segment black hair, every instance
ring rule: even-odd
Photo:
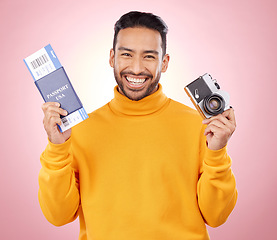
[[[114,30],[113,48],[115,52],[115,48],[117,40],[117,36],[120,30],[127,28],[142,27],[144,27],[158,31],[160,33],[162,41],[162,45],[163,55],[164,56],[166,52],[166,37],[168,30],[168,28],[165,22],[159,17],[151,13],[140,12],[136,11],[132,11],[130,12],[125,14],[121,16],[121,18],[115,23]]]

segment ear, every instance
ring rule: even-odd
[[[161,72],[163,72],[163,73],[167,71],[165,70],[167,70],[170,58],[171,57],[167,54],[165,54],[163,58],[162,64],[162,68]]]
[[[109,63],[112,68],[114,68],[114,51],[112,48],[110,51]]]

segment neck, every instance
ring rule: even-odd
[[[128,98],[124,95],[120,93],[120,91],[117,86],[114,89],[114,98],[109,104],[112,110],[116,113],[121,115],[134,116],[140,116],[149,115],[157,112],[163,108],[168,102],[169,100],[162,91],[162,87],[159,83],[156,89],[156,91],[140,100],[136,101],[132,100]]]

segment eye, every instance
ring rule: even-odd
[[[153,55],[146,55],[145,58],[150,59],[155,59],[155,56]]]
[[[122,53],[121,56],[131,57],[131,54],[127,53]]]

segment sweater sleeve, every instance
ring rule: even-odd
[[[197,189],[198,197],[198,203],[202,214],[204,219],[209,226],[213,227],[217,227],[225,222],[232,211],[236,203],[237,197],[237,192],[235,180],[233,173],[231,169],[231,159],[228,155],[225,147],[217,151],[213,151],[205,147],[204,156],[202,157],[203,163]]]
[[[70,222],[76,219],[79,206],[79,191],[78,174],[74,170],[72,166],[73,164],[73,157],[71,153],[70,154],[71,139],[62,144],[54,144],[49,141],[49,142],[44,152],[42,153],[40,158],[42,167],[39,176],[39,189],[38,196],[40,205],[43,213],[49,222],[56,226],[60,226]]]

